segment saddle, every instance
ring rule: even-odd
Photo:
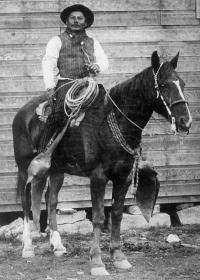
[[[46,123],[48,117],[51,113],[52,110],[50,105],[49,105],[48,101],[43,101],[45,102],[40,103],[36,109],[36,113],[38,117],[38,119],[42,122]],[[78,116],[76,118],[72,119],[70,125],[71,127],[75,126],[79,126],[85,115],[85,112],[80,112]]]
[[[85,111],[89,108],[98,95],[99,93],[99,88],[97,83],[90,77],[85,77],[85,78],[75,81],[68,89],[66,93],[63,106],[64,106],[64,110],[67,116],[69,117],[70,121],[70,126],[79,126],[80,123],[83,119],[85,115]],[[45,122],[46,122],[48,117],[51,113],[51,107],[47,101],[40,103],[39,105],[36,109],[36,114],[37,114],[40,121]],[[68,114],[67,109],[68,109],[72,110],[70,114]]]
[[[40,103],[36,109],[36,114],[38,115],[38,119],[42,122],[46,123],[48,117],[51,113],[51,108],[48,103],[48,101],[43,101],[45,102]]]

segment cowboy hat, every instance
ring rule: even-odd
[[[94,15],[92,11],[90,9],[83,5],[79,4],[75,4],[75,5],[70,6],[66,8],[60,13],[60,17],[62,21],[66,24],[66,20],[68,16],[69,16],[71,12],[77,11],[81,11],[84,15],[86,19],[87,25],[87,27],[89,27],[93,24],[94,20]]]

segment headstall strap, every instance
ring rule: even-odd
[[[155,72],[153,68],[154,82],[154,86],[156,90],[157,96],[158,99],[160,95],[159,88],[157,80],[158,74],[163,64],[164,63],[161,63],[156,73]]]
[[[167,104],[163,97],[160,93],[157,79],[158,75],[159,72],[163,64],[164,63],[161,63],[156,73],[155,73],[153,68],[154,81],[154,85],[156,92],[156,98],[158,99],[160,97],[171,119],[171,129],[174,134],[176,133],[176,126],[175,119],[172,115],[170,108]]]
[[[108,116],[107,118],[109,126],[113,135],[113,136],[118,143],[119,143],[122,148],[134,157],[134,161],[132,169],[128,177],[128,180],[131,179],[131,184],[130,186],[131,194],[135,194],[137,190],[139,179],[139,175],[138,177],[139,171],[139,167],[138,169],[139,162],[141,158],[141,147],[140,147],[133,149],[129,146],[122,134],[117,122],[115,114],[113,110],[112,110]]]

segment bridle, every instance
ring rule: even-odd
[[[160,92],[160,90],[158,84],[157,78],[160,70],[163,64],[164,63],[161,63],[156,73],[155,72],[153,68],[152,72],[153,70],[154,82],[154,87],[156,91],[156,98],[158,99],[160,98],[164,105],[167,111],[169,118],[170,116],[171,124],[171,128],[172,132],[176,133],[177,130],[176,125],[175,118],[172,114],[171,108],[175,105],[182,103],[183,103],[187,104],[188,102],[187,101],[183,99],[179,99],[173,102],[169,105],[167,105],[167,104]]]
[[[173,102],[169,105],[166,102],[160,92],[159,86],[158,83],[158,75],[160,71],[160,70],[164,63],[161,63],[157,71],[155,73],[154,69],[152,69],[154,80],[154,87],[156,91],[156,99],[158,99],[160,98],[166,109],[169,117],[171,121],[171,129],[174,134],[175,134],[177,130],[176,125],[175,117],[172,114],[172,110],[171,112],[172,107],[178,104],[183,103],[187,104],[188,102],[184,99],[179,99]],[[109,97],[110,100],[116,108],[131,124],[135,126],[142,131],[143,131],[143,128],[141,127],[125,115],[124,113],[118,106],[115,102],[110,95],[108,91],[106,91],[106,97]],[[111,122],[111,117],[110,119],[110,124]]]

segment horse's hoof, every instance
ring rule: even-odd
[[[22,251],[22,257],[25,258],[31,258],[35,257],[35,255],[34,250],[31,249],[27,250],[28,249]]]
[[[94,276],[106,276],[110,275],[106,269],[104,268],[106,267],[93,267],[95,268],[91,268],[91,275]]]
[[[66,248],[62,248],[64,249],[56,250],[54,251],[54,255],[57,257],[62,257],[65,253],[66,255]]]
[[[132,265],[128,262],[129,261],[125,259],[125,260],[118,261],[114,261],[113,264],[115,267],[116,268],[118,269],[127,270],[131,269]]]

